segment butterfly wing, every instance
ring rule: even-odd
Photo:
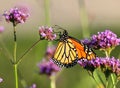
[[[89,60],[97,58],[96,57],[96,55],[92,49],[88,46],[84,44],[78,40],[72,37],[70,37],[72,41],[76,48],[78,55],[79,58],[77,59],[84,59],[82,58]]]
[[[58,66],[63,67],[69,67],[74,66],[77,62],[78,55],[76,54],[76,50],[74,45],[73,45],[71,40],[69,39],[65,40],[68,42],[59,42],[59,43],[56,50],[54,55],[53,60]]]
[[[84,46],[77,40],[71,37],[70,36],[67,40],[66,38],[66,42],[61,41],[59,42],[53,58],[53,60],[58,66],[63,67],[68,67],[66,68],[74,66],[77,62],[79,58],[83,58],[86,57],[86,53],[84,51]]]
[[[89,60],[97,58],[96,57],[96,55],[92,49],[85,45],[83,46],[85,46],[86,58],[87,59]]]
[[[70,37],[71,40],[73,45],[76,47],[74,48],[78,51],[76,52],[78,55],[78,59],[85,58],[86,58],[85,47],[84,49],[84,44],[83,44],[78,40],[72,37]]]

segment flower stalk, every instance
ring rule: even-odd
[[[29,13],[26,11],[24,11],[24,8],[20,8],[14,7],[15,8],[11,8],[9,11],[5,11],[3,15],[5,18],[6,22],[9,22],[7,23],[11,22],[13,25],[14,40],[14,44],[13,55],[12,63],[14,68],[15,82],[15,88],[16,88],[20,87],[18,85],[18,65],[16,56],[17,52],[17,41],[16,30],[16,26],[21,23],[24,23],[29,16]]]
[[[105,54],[107,58],[110,58],[111,51],[114,49],[111,48],[107,48],[109,49],[104,49]]]
[[[14,54],[13,58],[15,60],[13,60],[14,62],[13,66],[14,64],[14,68],[15,80],[15,88],[18,88],[18,74],[17,67],[18,67],[16,63],[17,59],[16,58],[17,44],[16,33],[16,26],[13,25],[14,29]]]
[[[50,77],[51,81],[51,88],[56,88],[56,83],[55,85],[56,79],[56,77],[54,75]]]

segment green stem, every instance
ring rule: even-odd
[[[45,10],[45,25],[50,26],[50,0],[44,0]]]
[[[88,38],[90,36],[89,27],[87,26],[89,26],[87,12],[86,11],[85,4],[84,0],[79,0],[80,4],[79,2],[80,6],[80,17],[81,21],[82,33],[84,38]]]
[[[110,56],[111,50],[107,49],[109,50],[105,50],[105,54],[108,59]]]
[[[17,68],[17,64],[14,65],[15,75],[15,85],[16,87],[14,88],[18,88],[18,73]]]
[[[45,10],[45,25],[50,26],[50,0],[44,0]],[[55,82],[55,78],[57,77],[54,76],[52,76],[50,77],[51,81],[51,88],[56,88]],[[51,45],[52,43],[50,41],[48,45]]]
[[[57,80],[55,78],[57,77],[53,76],[52,76],[50,77],[51,81],[51,88],[56,88],[55,80]]]
[[[14,72],[15,76],[15,88],[18,88],[18,78],[17,67],[16,60],[17,62],[16,57],[17,44],[16,33],[16,26],[14,26],[14,53],[13,57],[14,63],[14,70],[15,74]]]
[[[19,64],[22,60],[25,55],[35,46],[36,46],[41,39],[40,39],[36,41],[31,47],[27,49],[24,53],[18,60],[16,63],[17,64]]]

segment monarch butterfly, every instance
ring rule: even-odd
[[[78,40],[68,35],[68,32],[65,30],[64,29],[63,34],[60,34],[59,42],[55,51],[54,55],[52,59],[54,63],[58,65],[60,67],[64,67],[68,68],[73,66],[76,65],[78,60],[83,58],[85,59],[92,60],[90,59],[95,59],[96,55],[90,47],[89,49],[89,47]]]

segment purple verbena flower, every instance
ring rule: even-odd
[[[113,58],[115,57],[109,58],[96,57],[96,59],[89,60],[85,59],[82,59],[78,61],[78,64],[83,67],[83,68],[92,72],[96,69],[98,68],[102,68],[101,69],[105,74],[106,70],[108,72],[109,71],[111,73],[115,73],[117,76],[120,75],[120,60],[118,59]]]
[[[97,35],[93,35],[91,38],[91,46],[92,44],[93,48],[98,49],[102,49],[103,50],[111,48],[113,48],[118,45],[120,44],[120,38],[117,38],[117,35],[111,31],[110,30],[106,30],[103,32],[98,32],[98,34]]]
[[[40,73],[41,74],[45,74],[49,76],[53,75],[60,71],[60,68],[55,64],[51,61],[46,61],[44,58],[43,61],[38,64],[38,66],[40,70],[39,74]]]
[[[43,39],[50,40],[54,40],[56,38],[56,34],[53,33],[53,31],[52,27],[48,27],[42,26],[43,27],[39,27],[39,33],[41,38]]]
[[[57,46],[48,46],[46,51],[45,56],[49,59],[53,57],[56,47]]]
[[[1,34],[4,30],[4,26],[0,26],[0,32]]]
[[[31,88],[37,88],[36,85],[37,84],[31,84],[33,85],[29,87]]]
[[[5,11],[3,15],[4,16],[6,21],[8,22],[12,22],[14,26],[15,26],[20,23],[24,23],[29,16],[29,13],[24,12],[21,8],[13,7],[15,8],[11,8],[9,11]]]

